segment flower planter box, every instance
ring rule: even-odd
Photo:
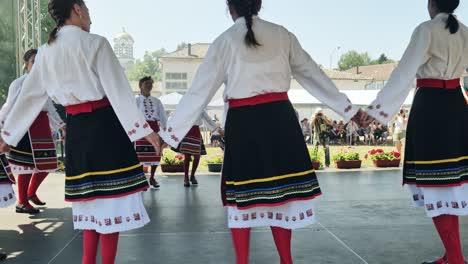
[[[182,165],[174,165],[162,164],[161,166],[161,170],[166,173],[171,173],[184,172],[184,166]]]
[[[312,162],[313,169],[316,170],[320,169],[321,163],[322,162]]]
[[[212,163],[210,164],[211,163],[207,164],[208,166],[208,168],[209,172],[213,172],[218,173],[222,171],[222,165],[224,164],[220,163]]]
[[[399,167],[400,165],[400,159],[395,159],[397,160],[375,160],[374,163],[375,167],[382,168],[395,167]]]
[[[361,160],[358,160],[354,161],[336,161],[336,165],[338,169],[352,169],[361,168],[362,162]]]

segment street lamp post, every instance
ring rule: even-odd
[[[330,70],[334,69],[333,68],[333,57],[335,53],[341,49],[341,48],[342,47],[338,46],[331,52],[330,57]]]

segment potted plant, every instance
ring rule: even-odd
[[[222,154],[218,154],[218,155],[211,157],[207,158],[205,161],[208,167],[209,172],[214,172],[218,173],[222,171],[222,168],[224,157]]]
[[[168,152],[167,152],[162,156],[161,170],[166,173],[184,172],[184,155],[180,154],[175,154]]]
[[[322,166],[321,160],[323,159],[323,152],[321,152],[317,149],[319,148],[313,148],[309,150],[309,154],[311,159],[313,168],[316,170],[320,169]]]
[[[385,152],[384,150],[380,149],[374,149],[369,151],[369,155],[370,155],[375,167],[383,168],[390,167],[399,167],[400,165],[401,159],[401,155],[400,153],[395,151],[389,152]]]
[[[360,159],[359,153],[352,151],[346,151],[342,150],[337,154],[332,157],[332,159],[336,164],[337,168],[342,169],[350,169],[361,168],[362,162]]]

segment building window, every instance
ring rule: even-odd
[[[166,80],[187,80],[187,73],[166,73]]]
[[[186,90],[188,88],[187,83],[188,82],[172,82],[168,81],[167,83],[166,81],[166,89],[169,90]]]

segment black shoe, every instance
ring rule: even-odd
[[[184,181],[184,187],[190,187],[191,185],[189,181]]]
[[[425,262],[421,264],[448,264],[448,261],[446,256],[445,255],[442,257],[443,261],[444,262],[440,262],[439,259],[431,262]]]
[[[23,205],[17,205],[16,208],[16,213],[29,214],[34,215],[40,213],[40,210],[33,207],[29,208],[29,209],[27,208]]]
[[[194,185],[198,185],[198,182],[195,177],[191,177],[190,180],[190,182]]]
[[[160,188],[160,186],[158,182],[154,179],[150,179],[150,184],[152,188],[156,189]]]
[[[0,261],[3,261],[7,259],[7,254],[0,252]]]
[[[28,197],[29,202],[30,201],[34,204],[38,206],[45,206],[46,204],[46,203],[41,201],[37,196],[38,195],[33,195],[35,196]]]

